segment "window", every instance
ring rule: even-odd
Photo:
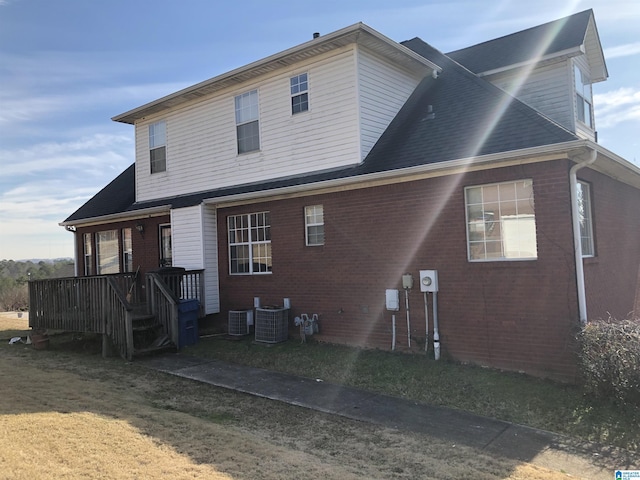
[[[578,181],[577,188],[578,210],[581,238],[582,257],[592,257],[595,255],[592,218],[592,211],[590,186],[587,182]]]
[[[172,247],[171,224],[159,225],[160,233],[160,266],[163,267],[168,266],[172,266]]]
[[[532,180],[520,180],[513,182],[508,182],[465,188],[468,249],[468,261],[486,261],[524,259],[536,259],[537,255],[536,229]]]
[[[253,90],[235,97],[235,110],[237,134],[237,146],[239,154],[258,150],[260,149],[259,132],[258,90]]]
[[[98,275],[111,274],[120,272],[118,242],[118,230],[110,230],[106,231],[98,232],[96,236],[97,270]]]
[[[84,237],[84,276],[92,276],[94,273],[93,264],[94,266],[93,252],[92,237],[92,233],[85,233],[83,237]]]
[[[150,160],[150,170],[152,174],[166,171],[166,124],[165,120],[149,125],[149,138]]]
[[[306,246],[316,246],[324,244],[324,226],[323,205],[305,206],[305,219],[306,241]]]
[[[577,116],[578,120],[590,128],[593,128],[592,113],[592,90],[590,80],[579,67],[575,64],[574,72],[575,78],[576,100]]]
[[[123,263],[123,272],[133,272],[133,267],[132,244],[132,228],[124,228],[122,231],[122,241]]]
[[[307,72],[293,77],[290,80],[290,86],[292,110],[292,114],[308,111],[309,107],[308,100],[308,77]]]
[[[252,214],[228,216],[228,223],[230,274],[255,274],[270,273],[272,269],[271,238],[270,231],[270,212],[261,212]]]

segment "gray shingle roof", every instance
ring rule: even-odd
[[[508,66],[531,61],[535,59],[581,46],[584,42],[589,22],[594,12],[590,9],[579,13],[554,21],[469,47],[448,53],[447,55],[477,74],[502,68]]]

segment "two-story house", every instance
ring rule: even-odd
[[[448,358],[569,380],[575,375],[574,337],[582,321],[607,315],[627,317],[637,299],[640,259],[640,169],[597,144],[591,84],[608,77],[592,10],[445,55],[418,38],[398,43],[363,24],[352,25],[203,82],[114,117],[135,127],[135,163],[61,224],[75,231],[77,268],[80,276],[133,271],[148,272],[164,265],[204,270],[204,311],[224,323],[229,310],[253,305],[255,296],[265,305],[290,301],[292,315],[318,313],[320,321],[319,340],[388,349],[392,346],[392,313],[385,308],[386,289],[403,289],[402,274],[411,273],[417,284],[405,294],[411,315],[397,325],[396,349],[422,352],[435,333],[417,283],[421,269],[438,271],[437,313],[441,352]]]

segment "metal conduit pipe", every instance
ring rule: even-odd
[[[595,162],[597,155],[596,149],[591,149],[589,157],[585,160],[581,161],[573,166],[570,170],[569,174],[573,231],[576,277],[579,313],[581,324],[585,324],[587,320],[586,292],[582,254],[582,243],[580,225],[578,197],[577,189],[578,189],[577,171]]]

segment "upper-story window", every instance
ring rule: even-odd
[[[258,150],[260,149],[259,128],[259,114],[258,91],[253,90],[235,97],[235,110],[237,134],[237,146],[239,154]]]
[[[299,75],[295,76],[290,79],[290,88],[291,96],[292,114],[296,114],[301,112],[308,111],[309,107],[308,96],[308,73],[304,73]]]
[[[576,97],[577,119],[590,128],[593,128],[593,124],[592,107],[593,103],[592,96],[592,89],[590,79],[581,69],[578,65],[575,65],[574,71],[575,81]]]
[[[526,260],[537,258],[536,225],[532,181],[527,179],[517,181],[469,187],[465,188],[466,212],[467,221],[468,257],[469,261]]]
[[[166,171],[166,121],[161,121],[149,125],[149,138],[150,160],[150,170],[152,174]]]

